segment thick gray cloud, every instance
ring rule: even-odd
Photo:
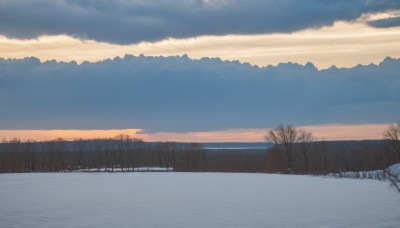
[[[182,38],[204,35],[280,33],[288,33],[307,28],[315,28],[332,25],[336,20],[345,20],[350,21],[358,18],[364,13],[378,12],[389,10],[400,9],[400,0],[354,0],[350,1],[336,0],[255,0],[251,1],[233,0],[171,0],[167,1],[157,0],[128,0],[83,0],[33,0],[29,1],[19,0],[1,0],[0,5],[0,33],[9,37],[24,38],[31,38],[43,35],[68,34],[76,37],[87,38],[114,43],[126,44],[142,41],[154,41],[164,39],[169,37]]]
[[[0,59],[0,129],[92,129],[141,128],[152,132],[163,131],[175,131],[179,132],[236,128],[254,128],[273,127],[279,123],[308,124],[345,123],[351,124],[366,123],[384,123],[398,121],[400,116],[400,59],[387,58],[378,65],[358,66],[346,69],[331,68],[319,71],[310,63],[305,66],[289,63],[260,68],[237,62],[230,62],[206,58],[199,60],[192,60],[186,57],[138,57],[126,55],[123,59],[119,58],[93,63],[59,63],[52,61],[41,63],[35,58],[28,58],[21,60],[8,60]]]
[[[368,22],[369,25],[378,28],[382,28],[395,27],[400,26],[400,17],[393,17],[395,18],[381,19]]]

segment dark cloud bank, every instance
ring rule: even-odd
[[[212,1],[194,0],[171,0],[167,1],[155,0],[134,0],[130,1],[122,0],[82,0],[33,0],[29,1],[13,0],[1,0],[0,5],[0,34],[18,38],[31,38],[43,35],[69,34],[76,37],[93,39],[113,43],[127,44],[142,41],[155,41],[170,37],[183,38],[205,35],[282,33],[288,33],[308,28],[315,28],[332,25],[335,21],[342,20],[351,21],[357,19],[364,13],[372,13],[400,9],[400,0],[353,0],[349,1],[341,0],[254,0],[250,1],[238,0],[216,0]],[[370,25],[378,27],[399,26],[398,19],[371,22]],[[208,2],[214,2],[211,6]]]
[[[90,129],[141,128],[152,132],[163,131],[195,131],[234,128],[253,128],[272,127],[281,122],[297,124],[355,123],[385,123],[400,120],[400,59],[387,58],[378,65],[359,66],[340,69],[333,67],[326,70],[318,70],[310,63],[303,65],[289,63],[261,68],[239,63],[206,58],[199,60],[192,60],[186,57],[137,57],[128,55],[123,58],[93,63],[86,62],[80,65],[73,63],[59,63],[52,61],[41,63],[37,58],[27,58],[20,60],[10,60],[0,59],[0,129]]]

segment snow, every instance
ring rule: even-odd
[[[388,168],[390,173],[393,173],[391,174],[398,176],[396,177],[400,177],[400,163],[396,163],[398,164],[395,164],[391,166]]]
[[[196,173],[154,172],[108,173],[101,172],[97,173],[52,173],[6,174],[0,175],[0,227],[118,227],[191,227],[195,228],[232,227],[373,227],[400,227],[400,195],[391,189],[387,182],[362,179],[345,179],[273,174]]]
[[[135,168],[94,168],[80,169],[72,172],[169,172],[173,171],[173,168],[171,167],[137,167]]]
[[[383,170],[374,170],[370,171],[351,172],[331,173],[327,174],[327,176],[331,177],[344,178],[354,178],[371,179],[382,180],[386,180],[386,176]],[[389,166],[386,170],[387,170],[392,174],[400,178],[400,163]]]

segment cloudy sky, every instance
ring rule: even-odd
[[[47,139],[57,137],[106,137],[122,132],[149,140],[206,141],[262,141],[266,130],[280,123],[289,123],[312,129],[318,137],[328,139],[347,139],[380,138],[382,131],[389,122],[400,121],[400,2],[396,0],[357,0],[351,1],[329,0],[258,0],[250,1],[228,0],[176,0],[164,1],[92,0],[86,1],[68,0],[1,0],[0,5],[0,103],[0,137],[13,137]]]

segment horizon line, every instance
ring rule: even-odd
[[[84,139],[84,140],[112,138],[121,134],[128,135],[133,139],[140,139],[147,142],[173,142],[224,143],[231,143],[233,142],[242,143],[246,142],[251,143],[262,142],[265,136],[271,128],[244,128],[203,131],[177,132],[146,132],[145,129],[138,129],[133,128],[129,129],[101,129],[81,130],[77,129],[21,130],[14,130],[0,129],[0,138],[5,139],[14,139],[42,141],[47,141],[59,138],[66,140]],[[379,140],[383,138],[382,134],[391,123],[374,123],[372,124],[331,124],[294,126],[297,128],[303,128],[312,131],[317,141],[341,141],[364,140]]]

